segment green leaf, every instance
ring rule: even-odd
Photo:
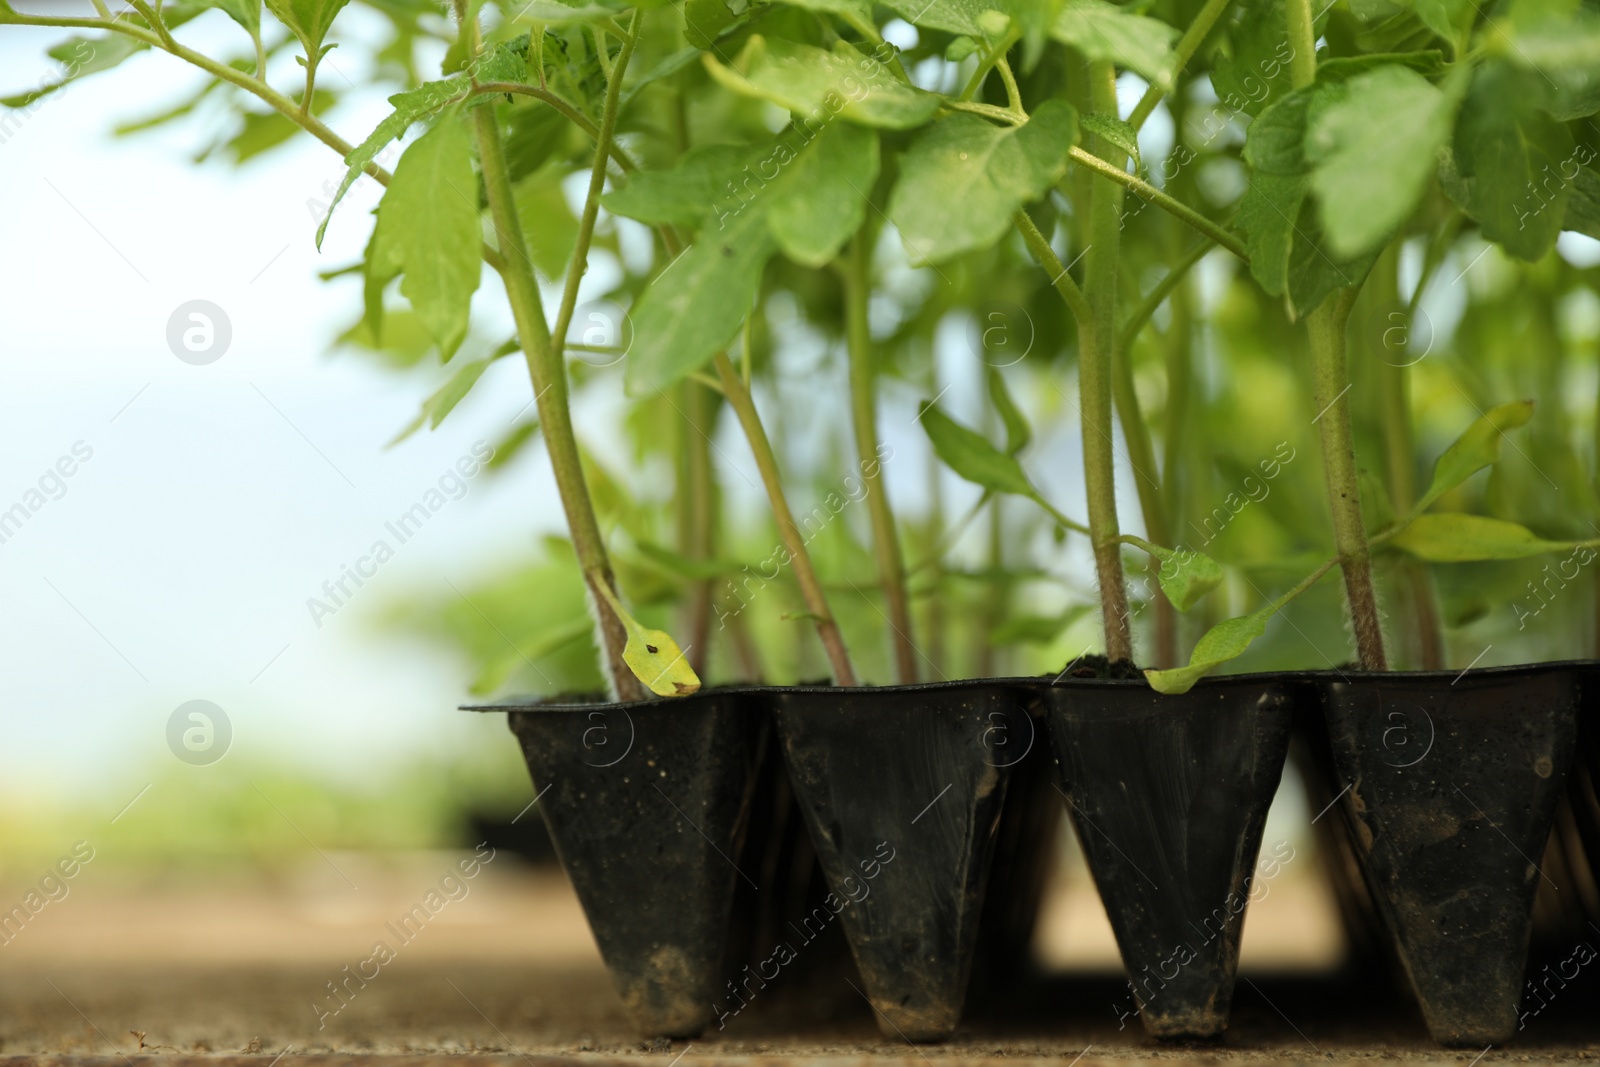
[[[1305,154],[1312,167],[1309,183],[1319,202],[1321,223],[1332,256],[1348,259],[1368,252],[1386,240],[1415,210],[1437,167],[1437,154],[1450,133],[1453,100],[1407,67],[1388,64],[1349,80],[1342,95],[1319,97],[1308,112]]]
[[[516,4],[516,21],[523,23],[533,22],[543,25],[564,25],[577,22],[589,22],[614,16],[617,12],[604,6],[584,3],[567,3],[562,0],[530,0]]]
[[[1442,39],[1453,44],[1460,40],[1464,29],[1463,17],[1475,11],[1474,0],[1412,0],[1411,5],[1417,16],[1426,26]]]
[[[639,541],[637,546],[642,555],[664,572],[691,581],[711,581],[740,570],[742,565],[736,561],[715,559],[694,559],[650,541]]]
[[[623,198],[618,210],[682,219],[692,208],[699,189],[710,192],[698,205],[704,217],[697,242],[650,283],[632,312],[635,333],[624,376],[630,395],[665,388],[702,365],[711,355],[728,344],[751,309],[767,258],[778,249],[802,265],[819,266],[830,261],[862,221],[879,162],[876,133],[845,123],[833,123],[814,133],[797,126],[759,150],[699,155],[677,175]],[[716,166],[741,163],[739,170],[718,172]]]
[[[666,388],[701,366],[714,353],[728,344],[752,307],[766,261],[776,248],[762,211],[749,209],[732,216],[721,230],[707,230],[695,243],[652,280],[630,313],[636,333],[625,364],[625,388],[634,397]]]
[[[737,23],[744,21],[731,10],[725,0],[683,0],[681,7],[684,23],[684,35],[688,43],[702,50],[713,48],[717,39]]]
[[[1570,550],[1581,543],[1543,540],[1521,524],[1476,515],[1453,513],[1437,513],[1419,516],[1390,540],[1390,544],[1424,561],[1438,563],[1517,559],[1558,551]]]
[[[1531,419],[1534,411],[1534,400],[1523,400],[1496,406],[1476,420],[1437,460],[1429,488],[1412,513],[1419,515],[1446,493],[1458,486],[1474,473],[1498,461],[1504,432],[1523,426]]]
[[[1206,554],[1188,549],[1171,549],[1151,544],[1144,547],[1161,562],[1158,572],[1158,583],[1166,597],[1179,612],[1187,612],[1222,581],[1223,573],[1219,564]]]
[[[1228,27],[1228,49],[1218,52],[1212,63],[1210,77],[1213,87],[1223,107],[1256,116],[1292,90],[1291,66],[1295,55],[1295,47],[1289,38],[1285,17],[1285,5],[1277,0],[1242,0],[1237,18]]]
[[[1017,127],[997,126],[973,114],[957,114],[942,120],[918,135],[900,161],[901,176],[889,200],[888,215],[899,231],[913,264],[939,263],[961,253],[990,246],[1011,230],[1013,214],[1024,204],[1039,198],[1065,174],[1069,150],[1077,140],[1077,115],[1065,101],[1049,100],[1040,105],[1027,123]]]
[[[424,401],[419,415],[388,443],[392,446],[408,438],[425,424],[436,430],[448,414],[459,404],[498,357],[488,357],[467,362],[458,366],[444,384]]]
[[[771,153],[755,165],[758,176],[773,172],[781,175],[781,189],[764,192],[770,232],[785,255],[803,266],[820,267],[831,261],[865,218],[868,194],[876,179],[880,163],[877,133],[849,124],[832,124],[796,154],[781,138]]]
[[[1109,61],[1133,71],[1164,90],[1170,90],[1172,84],[1173,46],[1180,35],[1178,30],[1159,20],[1128,13],[1108,0],[1068,0],[1050,30],[1051,37],[1075,48],[1090,60]]]
[[[1137,139],[1137,133],[1130,124],[1120,119],[1096,113],[1086,113],[1078,117],[1078,123],[1082,133],[1095,136],[1120,150],[1127,156],[1134,161],[1136,170],[1142,166]]]
[[[988,391],[991,402],[999,414],[1006,431],[1007,444],[1006,455],[1017,456],[1031,442],[1032,430],[1026,418],[1014,401],[999,369],[991,366],[987,373]]]
[[[561,278],[574,249],[578,232],[578,221],[573,215],[563,191],[561,182],[565,168],[558,164],[552,164],[525,176],[514,187],[513,196],[517,214],[533,265],[546,278]]]
[[[493,446],[493,455],[485,464],[487,470],[497,471],[509,465],[538,434],[540,423],[535,419],[531,419],[519,423],[503,436],[499,442]]]
[[[1159,692],[1173,695],[1185,693],[1204,676],[1241,655],[1255,639],[1263,635],[1270,620],[1290,602],[1315,584],[1332,567],[1325,565],[1294,588],[1255,612],[1223,621],[1206,632],[1195,645],[1189,663],[1183,667],[1164,670],[1146,669],[1144,673],[1151,686]]]
[[[906,21],[923,28],[982,38],[988,37],[981,21],[987,12],[998,11],[1003,14],[1011,14],[1015,4],[1010,0],[886,0],[885,5]]]
[[[62,65],[61,76],[52,81],[40,83],[35,89],[0,99],[0,105],[9,108],[21,108],[55,92],[79,78],[113,68],[131,56],[149,47],[141,41],[123,34],[117,33],[94,38],[73,37],[49,49],[47,54]]]
[[[1572,188],[1569,182],[1547,183],[1547,175],[1558,174],[1573,152],[1572,132],[1530,101],[1527,76],[1500,61],[1483,64],[1475,74],[1455,130],[1454,153],[1456,168],[1469,190],[1468,212],[1478,221],[1485,237],[1501,245],[1511,255],[1531,262],[1540,258],[1553,247],[1561,227]]]
[[[1029,615],[1015,615],[1005,620],[988,635],[988,642],[991,647],[1001,648],[1020,643],[1047,644],[1057,639],[1063,631],[1087,615],[1092,607],[1088,604],[1075,604],[1060,614],[1051,616]]]
[[[1572,184],[1572,192],[1568,200],[1562,229],[1580,233],[1595,239],[1600,239],[1600,174],[1586,166],[1576,166]]]
[[[212,6],[221,10],[245,30],[253,39],[259,37],[260,31],[262,0],[205,0],[206,6]]]
[[[266,6],[296,37],[302,43],[307,59],[320,59],[323,41],[335,18],[349,0],[266,0]]]
[[[467,333],[471,298],[480,281],[481,224],[468,132],[457,115],[448,114],[406,150],[379,205],[368,262],[368,284],[403,274],[401,289],[436,340],[445,359],[453,355]]]
[[[1038,499],[1038,494],[1015,457],[1001,452],[980,435],[949,418],[935,404],[925,404],[918,417],[939,459],[960,477],[988,489]]]
[[[436,115],[447,106],[464,98],[470,93],[470,80],[463,75],[446,80],[427,83],[415,89],[393,95],[388,100],[394,110],[357,146],[345,158],[347,170],[316,232],[315,244],[319,251],[328,224],[337,205],[364,170],[389,144],[402,137],[413,124]]]
[[[1527,80],[1528,94],[1560,122],[1583,118],[1600,110],[1600,14],[1589,4],[1546,3],[1541,0],[1523,0],[1509,5],[1508,15],[1492,22],[1483,36],[1485,52],[1535,76]]]
[[[904,82],[875,57],[863,55],[843,40],[836,41],[831,51],[786,40],[752,35],[732,67],[723,64],[709,53],[704,57],[707,69],[718,82],[736,92],[772,102],[796,114],[803,126],[813,133],[836,118],[887,129],[909,129],[925,124],[939,107],[939,97],[921,91]]]
[[[670,168],[638,172],[629,177],[626,185],[603,194],[601,203],[608,211],[652,225],[670,225],[696,228],[708,217],[710,205],[729,197],[729,182],[749,165],[755,155],[749,146],[711,145],[692,148]]]
[[[1358,283],[1371,267],[1378,249],[1353,257],[1336,256],[1328,245],[1311,196],[1311,166],[1305,152],[1306,126],[1313,108],[1327,107],[1343,99],[1347,88],[1340,83],[1318,84],[1291,92],[1264,110],[1251,125],[1242,155],[1251,168],[1250,182],[1239,207],[1238,226],[1245,233],[1252,274],[1269,294],[1288,296],[1291,309],[1297,316],[1313,309],[1334,289]]]
[[[1187,692],[1202,678],[1216,669],[1243,654],[1254,640],[1264,634],[1267,624],[1288,599],[1284,598],[1250,614],[1225,620],[1207,631],[1196,644],[1188,664],[1182,667],[1163,670],[1145,669],[1144,674],[1152,688],[1163,694],[1175,695]]]
[[[840,17],[843,21],[864,34],[869,30],[876,34],[876,25],[873,19],[871,0],[783,0],[787,5],[817,12],[832,14]]]

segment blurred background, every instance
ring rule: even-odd
[[[545,456],[526,430],[531,393],[520,359],[486,360],[513,328],[497,284],[476,293],[472,333],[453,367],[441,367],[409,311],[394,309],[381,351],[361,329],[360,261],[378,189],[358,181],[316,250],[313,236],[344,169],[335,155],[271,115],[244,115],[184,64],[148,52],[0,116],[0,671],[5,678],[0,773],[0,893],[19,900],[82,842],[94,857],[1,953],[35,959],[357,959],[378,925],[429,890],[463,851],[489,839],[503,852],[428,951],[597,963],[575,904],[541,852],[531,787],[502,717],[453,710],[473,698],[594,688],[593,650]],[[987,520],[960,525],[980,493],[932,464],[916,405],[933,396],[970,426],[992,425],[982,372],[1000,366],[1039,433],[1025,460],[1043,490],[1069,514],[1083,515],[1073,365],[1058,343],[1061,312],[1035,278],[1004,278],[983,304],[984,263],[957,268],[957,294],[941,304],[889,234],[873,330],[899,347],[884,389],[885,476],[917,562],[954,530],[920,610],[943,613],[930,653],[946,675],[1051,673],[1098,642],[1089,556],[1078,538],[1063,544],[1023,503],[1007,502],[1005,543],[990,540]],[[1517,265],[1471,235],[1454,242],[1398,342],[1387,304],[1366,312],[1365,340],[1411,363],[1419,452],[1431,458],[1491,402],[1538,395],[1545,427],[1469,493],[1549,536],[1586,537],[1596,515],[1587,445],[1597,426],[1600,242],[1568,232],[1544,263]],[[1324,505],[1304,366],[1287,327],[1233,262],[1214,253],[1196,269],[1190,292],[1204,421],[1224,429],[1215,455],[1190,456],[1193,495],[1221,497],[1282,443],[1295,452],[1284,476],[1207,551],[1240,568],[1185,633],[1253,607],[1323,549]],[[618,555],[626,586],[657,626],[668,620],[675,578],[648,550],[665,528],[672,472],[646,450],[657,414],[623,401],[619,367],[600,358],[573,364],[580,435],[593,457],[605,521],[631,549]],[[802,511],[826,495],[850,456],[841,340],[819,330],[803,300],[781,287],[768,302],[758,400],[784,438],[786,470]],[[1510,605],[1545,560],[1441,570],[1449,661],[1456,667],[1588,655],[1594,643],[1591,599],[1572,595],[1525,627]],[[1293,770],[1266,832],[1300,856],[1249,914],[1244,966],[1327,966],[1342,948]],[[329,124],[355,141],[387,114],[378,16],[352,5],[323,74]],[[866,678],[888,680],[878,607],[850,578],[871,572],[864,514],[850,513],[814,546]],[[1041,955],[1051,966],[1114,968],[1116,951],[1092,890],[1068,847],[1041,928]],[[1333,581],[1305,596],[1237,668],[1329,667],[1350,657]],[[637,224],[605,216],[577,322],[605,344],[626,343],[618,287],[649,268],[650,244]],[[726,419],[715,443],[732,559],[761,560],[775,543],[749,450]],[[747,618],[770,680],[814,679],[826,669],[791,590],[778,589]],[[20,95],[58,78],[60,31],[8,27],[0,35],[0,93]],[[1243,179],[1234,134],[1189,182],[1221,204]],[[413,424],[463,362],[485,359],[481,376],[437,426]],[[185,40],[220,55],[239,51],[238,29],[214,10],[185,26]],[[1165,401],[1159,338],[1135,351],[1141,396],[1158,421]],[[1176,121],[1163,103],[1140,136],[1147,161],[1172,152]],[[1535,381],[1518,356],[1532,336],[1564,353],[1554,377]],[[570,219],[585,173],[553,175],[544,206]],[[712,649],[711,680],[738,679],[747,662],[725,642]],[[985,609],[983,575],[1008,576],[1005,623]],[[424,37],[406,43],[417,69],[436,71],[444,43]],[[1421,239],[1397,257],[1398,295],[1417,284]],[[1119,471],[1125,527],[1140,531],[1131,471]],[[288,49],[275,51],[268,71],[284,85],[298,77]],[[900,22],[884,33],[909,49],[917,32]],[[89,5],[34,3],[34,9],[87,15]],[[1381,388],[1358,369],[1357,390]]]

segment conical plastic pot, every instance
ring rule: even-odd
[[[1434,1039],[1444,1045],[1477,1047],[1506,1041],[1516,1033],[1536,889],[1543,875],[1539,867],[1576,744],[1579,692],[1578,674],[1569,664],[1446,672],[1326,675],[1320,683],[1338,806],[1375,902]]]
[[[1039,681],[1030,678],[1020,689],[1018,700],[1029,704],[1029,715],[1012,720],[1025,732],[999,738],[1001,759],[1011,772],[979,929],[971,992],[972,1009],[991,1014],[1014,1005],[1018,991],[1039,979],[1032,948],[1038,917],[1056,856],[1063,810],[1043,711],[1031,697]]]
[[[637,1030],[648,1036],[692,1037],[706,1028],[724,983],[736,886],[752,876],[736,867],[747,824],[758,762],[768,722],[759,694],[732,689],[706,691],[691,697],[624,704],[526,705],[509,709],[510,727],[520,742],[550,837],[581,903],[616,988]]]
[[[1049,711],[1050,735],[1066,802],[1119,946],[1134,1000],[1125,1014],[1138,1013],[1148,1033],[1163,1038],[1214,1036],[1227,1027],[1245,910],[1257,887],[1256,867],[1266,814],[1281,778],[1292,722],[1292,689],[1266,675],[1206,680],[1184,695],[1161,696],[1141,680],[1066,679],[1038,690]],[[1289,862],[1293,856],[1274,855],[1274,864]]]
[[[959,1022],[972,965],[984,891],[1010,771],[1004,739],[1026,734],[1026,712],[1013,688],[987,682],[873,688],[792,688],[773,691],[774,718],[796,795],[832,893],[797,929],[797,950],[833,921],[843,923],[869,1000],[885,1036],[915,1041],[943,1040]]]

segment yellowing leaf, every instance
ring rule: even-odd
[[[689,663],[684,653],[669,634],[643,626],[626,611],[604,582],[593,583],[623,625],[627,636],[623,653],[624,662],[640,681],[655,694],[661,696],[688,696],[700,690],[701,682]]]

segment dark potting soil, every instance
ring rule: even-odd
[[[1058,677],[1065,677],[1081,679],[1116,680],[1141,680],[1143,676],[1142,672],[1131,660],[1125,659],[1110,661],[1102,654],[1085,654],[1070,662]]]

